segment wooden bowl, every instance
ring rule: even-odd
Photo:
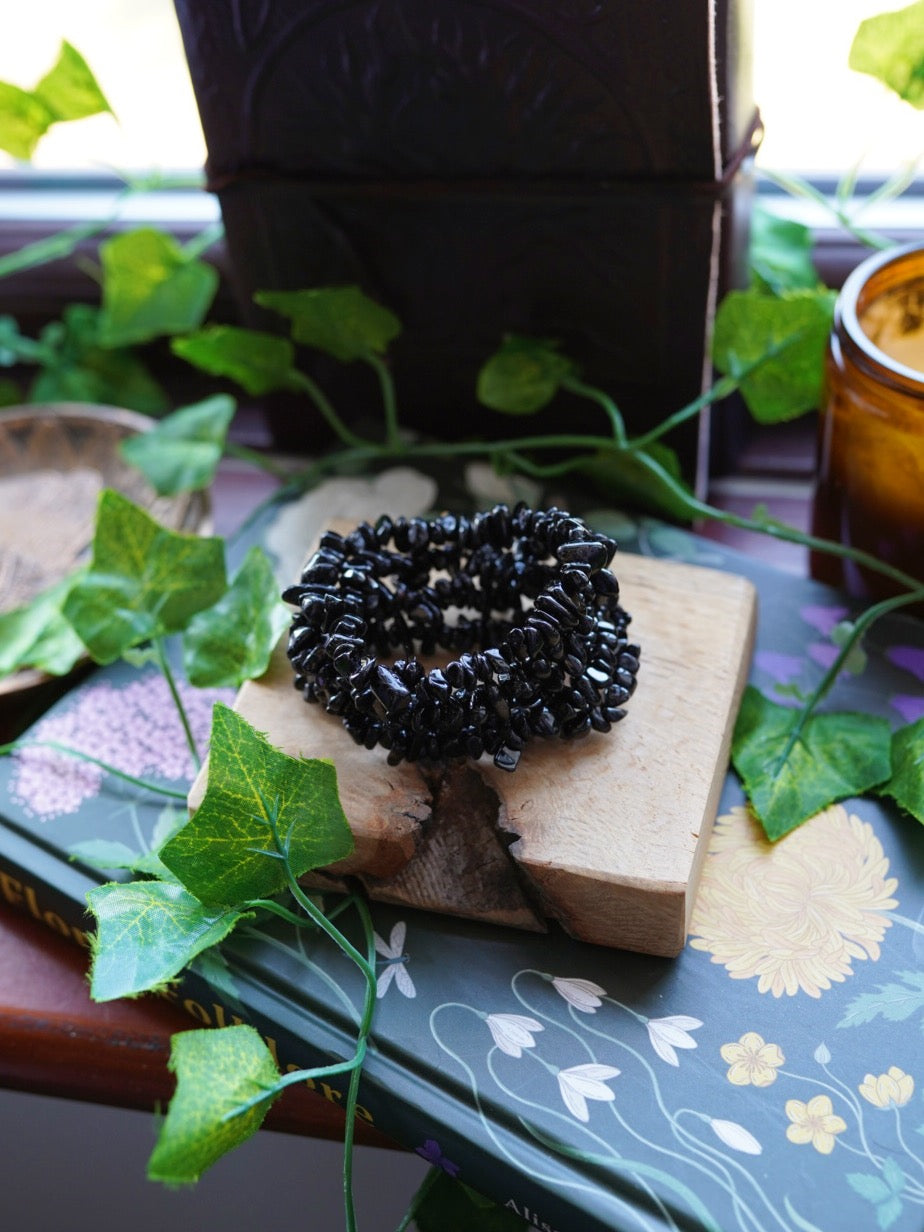
[[[205,534],[210,528],[210,501],[203,491],[160,498],[141,473],[121,458],[117,445],[128,436],[151,429],[154,419],[129,410],[77,403],[14,406],[0,412],[0,613],[19,607],[71,571],[90,551],[98,496],[105,487],[116,488],[170,529]],[[25,668],[0,679],[0,696],[17,692],[47,682],[46,674]]]

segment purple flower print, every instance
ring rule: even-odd
[[[779,684],[787,684],[799,675],[803,666],[803,660],[800,656],[764,650],[758,650],[755,655],[755,663],[758,668],[770,676]]]
[[[886,652],[888,658],[894,665],[915,675],[919,681],[924,682],[924,649],[911,646],[894,646]]]
[[[196,772],[167,683],[161,675],[150,673],[119,689],[106,682],[84,689],[75,705],[62,713],[55,713],[32,728],[31,737],[37,741],[52,741],[92,756],[134,777],[153,775],[169,781],[190,781]],[[99,767],[54,750],[38,747],[22,749],[16,753],[17,766],[10,783],[10,795],[29,815],[44,820],[76,812],[84,801],[98,794],[106,773]],[[179,689],[197,745],[204,750],[210,730],[213,703],[219,700],[230,702],[234,691],[226,689],[199,690],[180,683]]]
[[[800,608],[800,615],[804,621],[817,630],[822,636],[829,637],[832,631],[847,615],[847,608],[840,606],[808,605]]]
[[[832,643],[811,643],[808,647],[808,652],[813,661],[826,669],[830,667],[840,653],[840,648]]]
[[[832,643],[811,643],[808,647],[808,654],[814,662],[826,669],[830,668],[842,651],[842,647]],[[866,655],[860,647],[854,646],[847,658],[844,667],[838,674],[838,679],[843,680],[862,671],[866,661]]]
[[[890,704],[901,716],[904,721],[910,724],[924,717],[924,698],[919,695],[894,695],[890,700]]]
[[[452,1177],[456,1177],[460,1170],[459,1166],[446,1158],[442,1153],[439,1143],[432,1139],[427,1139],[423,1145],[415,1148],[415,1152],[433,1166],[438,1167]]]

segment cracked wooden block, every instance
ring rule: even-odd
[[[756,591],[746,579],[701,567],[626,554],[614,559],[624,607],[632,614],[631,636],[642,648],[639,682],[624,719],[605,735],[594,733],[579,741],[530,742],[513,774],[500,771],[487,759],[436,769],[413,764],[387,765],[385,750],[356,746],[337,718],[302,700],[281,645],[264,678],[243,685],[234,708],[275,745],[292,755],[329,758],[336,766],[341,799],[357,845],[348,859],[306,879],[310,885],[329,888],[346,875],[359,879],[373,899],[527,929],[542,930],[553,920],[578,940],[671,957],[683,948],[699,873],[726,773],[732,731],[751,656],[756,612]],[[190,799],[193,808],[204,787],[201,775]]]

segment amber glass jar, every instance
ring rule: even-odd
[[[813,533],[863,550],[924,581],[924,247],[916,245],[879,253],[863,262],[847,279],[838,298],[826,360],[825,392],[820,415],[818,446],[818,475],[813,518]],[[858,596],[881,598],[906,589],[882,575],[829,555],[812,553],[812,575]]]

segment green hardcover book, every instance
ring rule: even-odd
[[[771,847],[749,816],[735,775],[728,775],[687,945],[676,960],[581,945],[559,932],[520,932],[373,903],[378,957],[378,1005],[359,1100],[364,1119],[545,1232],[610,1232],[614,1229],[710,1229],[714,1232],[832,1232],[871,1227],[918,1232],[924,1218],[924,1063],[920,1044],[924,1013],[924,843],[919,825],[885,801],[847,799]],[[97,867],[121,852],[150,850],[179,807],[47,748],[34,748],[0,761],[0,894],[78,943],[86,938],[85,893],[114,874]],[[175,996],[200,1026],[247,1021],[271,1041],[282,1069],[326,1063],[351,1056],[363,995],[362,977],[328,941],[277,920],[243,928],[183,976]],[[165,689],[153,669],[118,664],[85,678],[32,728],[26,738],[75,745],[130,772],[184,790],[192,774],[181,732],[174,730]],[[759,588],[762,619],[751,679],[768,695],[785,701],[788,686],[808,686],[835,653],[829,634],[846,609],[840,596],[673,531],[662,537],[648,525],[637,546],[748,574]],[[924,715],[924,627],[913,619],[895,618],[874,627],[866,671],[839,687],[838,705],[908,722]],[[193,724],[204,739],[214,696],[189,692]],[[327,1098],[344,1097],[333,1079]]]

